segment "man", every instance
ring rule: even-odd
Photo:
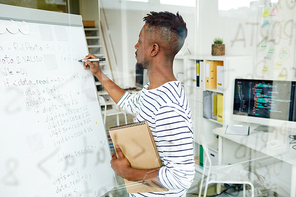
[[[130,194],[130,196],[186,196],[186,192],[192,183],[194,175],[193,144],[193,138],[191,113],[188,101],[182,88],[181,83],[177,81],[173,73],[173,61],[175,56],[181,48],[187,35],[187,31],[186,24],[178,13],[176,15],[168,12],[152,12],[143,19],[145,23],[139,35],[138,43],[135,45],[137,65],[147,69],[147,74],[149,81],[139,93],[132,95],[122,89],[105,76],[102,72],[97,62],[86,61],[84,65],[85,69],[89,67],[92,73],[97,77],[111,97],[120,107],[129,112],[137,114],[137,122],[147,121],[149,125],[157,147],[162,164],[162,168],[144,170],[131,168],[130,164],[121,151],[120,147],[116,147],[118,157],[113,158],[110,163],[116,174],[130,181],[144,181],[150,179],[157,179],[169,191],[163,192]],[[98,58],[92,54],[88,54],[85,59]]]

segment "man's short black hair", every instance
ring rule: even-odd
[[[168,55],[175,55],[182,47],[187,36],[187,29],[186,24],[183,19],[181,15],[180,16],[178,12],[175,14],[166,11],[162,12],[150,12],[147,16],[143,18],[143,21],[148,24],[148,28],[154,28],[159,31],[158,34],[160,34],[162,40],[167,47],[164,47],[169,50]]]

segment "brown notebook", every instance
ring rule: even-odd
[[[141,169],[150,169],[157,168],[162,166],[156,146],[148,124],[147,122],[141,122],[115,127],[110,128],[109,131],[114,147],[117,145],[120,147],[123,153],[130,163],[132,168]],[[163,187],[159,184],[158,180],[153,180],[145,181],[145,183],[139,182],[135,182],[124,179],[126,187],[128,193],[135,193],[142,192],[140,193],[149,192],[154,192],[169,191]]]

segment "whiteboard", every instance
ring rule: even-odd
[[[111,157],[100,107],[98,101],[93,76],[89,70],[84,70],[83,65],[77,61],[85,56],[88,52],[81,16],[4,5],[0,5],[0,132],[0,196],[10,197],[27,196],[33,197],[58,196],[62,197],[75,196],[101,196],[116,185],[115,175],[110,166]]]

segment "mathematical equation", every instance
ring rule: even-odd
[[[39,176],[43,175],[52,185],[51,190],[51,194],[58,194],[63,197],[66,196],[70,197],[79,196],[101,196],[102,192],[107,192],[107,188],[102,185],[93,189],[88,188],[88,184],[96,184],[96,180],[100,179],[102,175],[98,174],[94,175],[93,170],[97,168],[101,168],[101,166],[106,160],[106,151],[100,144],[94,145],[88,145],[86,136],[83,140],[84,148],[73,151],[73,154],[64,154],[61,148],[57,148],[49,154],[36,163],[34,164],[37,172],[42,174],[34,174],[35,176]],[[17,173],[22,164],[15,158],[9,158],[5,163],[6,173],[0,176],[0,185],[2,184],[8,186],[17,187],[22,184],[25,184],[27,177],[18,177]],[[58,168],[60,165],[64,169],[59,172],[51,168]],[[48,167],[47,166],[53,162],[59,165]],[[91,168],[91,171],[87,170]]]

